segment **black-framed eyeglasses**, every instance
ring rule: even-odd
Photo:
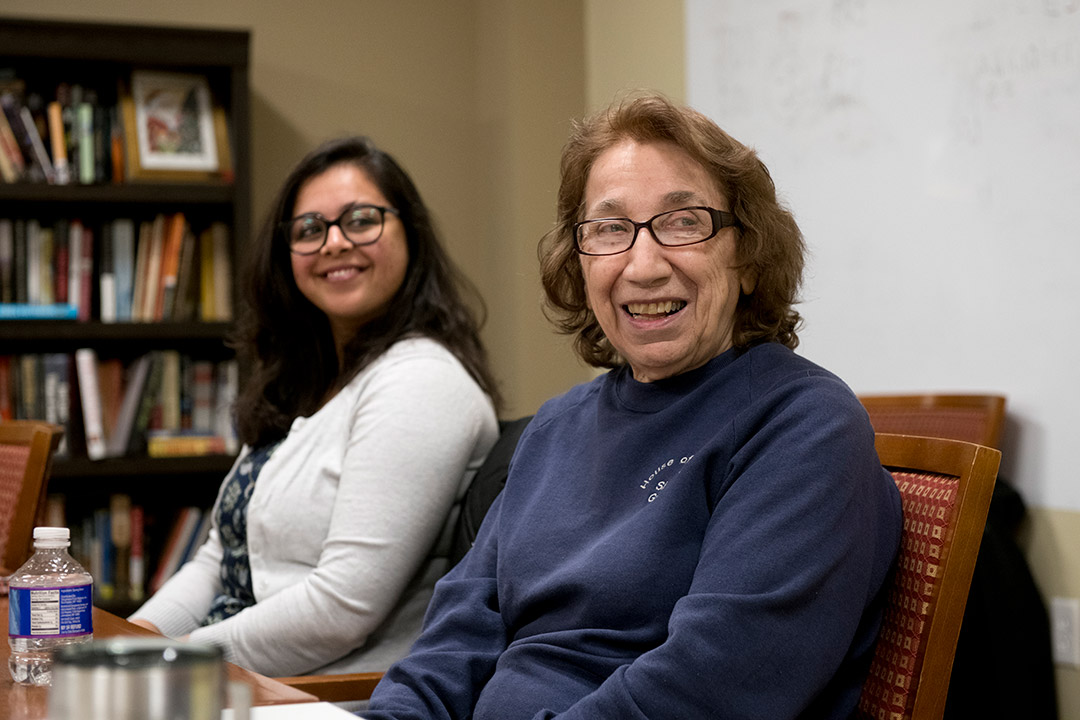
[[[345,238],[354,246],[372,245],[381,237],[384,227],[387,212],[401,217],[399,211],[394,208],[368,204],[355,204],[347,208],[336,220],[329,220],[317,213],[307,213],[281,223],[282,230],[288,241],[290,250],[293,254],[308,255],[318,253],[325,244],[331,227],[337,226]]]
[[[581,254],[601,256],[618,254],[628,251],[634,244],[640,230],[647,228],[659,244],[666,247],[680,247],[703,242],[713,237],[723,228],[736,225],[736,217],[731,213],[704,206],[692,206],[658,214],[643,222],[637,222],[625,217],[604,218],[581,221],[573,225],[576,251]]]

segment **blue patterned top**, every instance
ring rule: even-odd
[[[217,523],[223,551],[220,574],[223,590],[215,599],[202,625],[207,626],[231,617],[247,607],[255,604],[251,578],[246,535],[247,531],[246,513],[258,474],[280,442],[253,450],[240,464],[234,474],[226,480],[217,509]]]

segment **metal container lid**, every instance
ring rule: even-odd
[[[58,649],[55,656],[55,665],[82,668],[96,667],[137,670],[156,667],[168,667],[183,668],[210,663],[220,663],[223,658],[220,648],[209,645],[182,643],[164,638],[134,637],[115,637],[86,643],[66,645]]]

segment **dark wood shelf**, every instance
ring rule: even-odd
[[[116,478],[136,478],[216,474],[215,488],[234,463],[235,457],[230,455],[206,455],[208,456],[159,458],[141,457],[108,458],[95,461],[84,458],[58,458],[53,463],[50,485],[50,490],[60,490],[67,479]]]
[[[233,272],[242,265],[251,234],[251,117],[249,80],[250,32],[241,29],[155,26],[133,24],[56,21],[0,16],[0,65],[25,82],[27,92],[48,95],[62,82],[96,91],[99,102],[108,107],[117,101],[118,87],[129,82],[135,71],[164,71],[205,76],[213,99],[226,112],[232,171],[229,181],[162,182],[137,180],[115,183],[53,185],[26,182],[0,183],[0,218],[38,220],[43,227],[76,218],[93,230],[121,217],[141,223],[163,214],[182,212],[194,230],[220,222],[228,227]],[[65,495],[69,523],[79,523],[96,510],[108,506],[113,493],[126,493],[145,510],[148,576],[151,572],[177,509],[191,505],[209,508],[235,458],[230,455],[166,458],[126,457],[91,461],[84,457],[60,457],[54,461],[48,491]],[[194,359],[216,362],[234,357],[226,342],[232,324],[191,322],[113,323],[42,320],[0,320],[0,355],[70,354],[83,347],[93,348],[100,358],[127,361],[150,351],[175,350]],[[72,414],[70,448],[80,448],[81,419]],[[95,257],[91,307],[99,306],[99,257]],[[77,392],[71,398],[71,413],[80,401]],[[102,244],[93,243],[93,251],[100,257]]]
[[[211,204],[230,205],[234,199],[234,185],[225,183],[167,183],[134,182],[119,184],[80,185],[75,184],[59,185],[26,182],[22,183],[0,184],[0,201],[17,201],[21,203],[50,203],[147,205],[160,206],[164,204]]]

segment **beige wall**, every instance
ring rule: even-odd
[[[496,0],[472,0],[447,3],[418,0],[321,0],[300,5],[282,0],[198,0],[181,4],[132,0],[95,0],[78,4],[63,0],[5,0],[1,13],[25,17],[248,29],[252,31],[251,78],[254,219],[259,222],[286,172],[305,152],[324,139],[347,133],[366,133],[397,157],[413,177],[433,211],[452,255],[484,296],[490,318],[483,334],[505,393],[507,418],[531,412],[544,400],[589,376],[569,351],[566,340],[553,334],[541,312],[535,244],[552,223],[559,154],[569,123],[585,106],[582,0],[556,0],[541,4]]]

